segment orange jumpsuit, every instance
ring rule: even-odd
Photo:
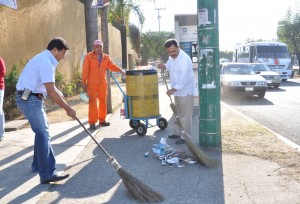
[[[102,58],[100,63],[93,50],[85,56],[83,65],[82,76],[82,84],[87,84],[87,94],[89,97],[89,101],[88,120],[89,124],[96,124],[99,119],[99,124],[105,121],[107,114],[107,106],[106,104],[108,89],[106,74],[107,69],[108,69],[114,72],[120,72],[123,70],[113,63],[108,55],[102,52]]]

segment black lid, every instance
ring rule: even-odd
[[[157,74],[157,71],[155,70],[129,70],[131,71],[126,71],[126,75],[152,75]]]

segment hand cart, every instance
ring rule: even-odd
[[[159,114],[155,114],[151,116],[143,117],[138,117],[134,116],[135,100],[135,96],[130,96],[126,95],[124,91],[122,89],[114,76],[112,72],[110,72],[110,74],[112,78],[119,88],[123,95],[123,99],[125,110],[125,118],[130,120],[129,122],[129,126],[134,129],[139,136],[145,136],[147,132],[147,128],[157,126],[162,130],[166,129],[168,125],[168,123],[166,119],[160,116],[162,115]],[[149,119],[150,121],[152,118],[157,123],[153,124],[149,123]],[[130,72],[134,72],[132,71],[127,71],[126,74],[126,81],[127,79],[127,73]],[[135,87],[135,89],[139,89],[141,87]],[[144,70],[144,72],[151,71],[149,70]]]

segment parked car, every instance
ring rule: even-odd
[[[225,97],[233,94],[252,95],[256,95],[260,98],[264,98],[267,88],[267,81],[262,77],[256,74],[253,69],[249,64],[245,63],[225,63],[220,66],[221,73],[220,74],[220,86],[221,97]]]
[[[276,72],[272,71],[266,64],[260,63],[250,63],[250,64],[255,72],[257,74],[258,74],[263,77],[267,80],[267,83],[268,87],[273,86],[274,88],[278,88],[280,86],[281,80],[280,75]]]
[[[225,58],[220,58],[219,61],[220,64],[227,63],[231,62],[227,59]]]

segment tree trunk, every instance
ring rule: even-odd
[[[300,52],[298,52],[296,53],[298,64],[298,75],[300,75]]]
[[[103,42],[103,52],[107,54],[109,54],[109,43],[108,26],[108,7],[105,7],[101,9],[101,38]],[[107,75],[108,87],[107,105],[107,113],[112,113],[112,105],[111,94],[111,90],[110,75],[108,70],[106,74]]]
[[[127,68],[127,44],[126,29],[125,25],[124,24],[120,26],[121,39],[122,55],[122,68],[128,69]]]
[[[86,35],[86,40],[87,52],[91,52],[93,49],[93,44],[94,40],[98,39],[98,9],[96,8],[91,8],[91,6],[92,0],[85,0],[84,4],[85,14]]]

